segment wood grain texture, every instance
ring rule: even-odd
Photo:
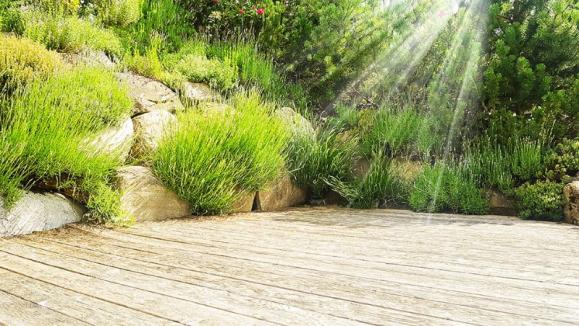
[[[419,214],[398,210],[356,210],[320,208],[270,213],[240,214],[226,217],[186,219],[143,223],[127,229],[107,229],[83,225],[0,241],[0,325],[84,325],[172,325],[177,324],[200,325],[450,325],[579,324],[579,227],[561,224],[525,221],[507,217],[487,216],[470,217],[447,214]]]

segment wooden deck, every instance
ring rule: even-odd
[[[214,325],[252,325],[257,324],[320,325],[441,325],[464,324],[486,325],[555,324],[579,324],[579,227],[561,224],[525,221],[502,217],[473,217],[417,214],[394,210],[355,211],[340,209],[301,209],[288,212],[252,214],[197,220],[191,219],[141,224],[129,229],[112,230],[83,226],[0,241],[0,324],[15,325],[157,325],[161,324]]]

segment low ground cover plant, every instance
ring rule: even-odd
[[[36,78],[46,77],[54,73],[63,66],[62,62],[56,53],[49,51],[42,45],[27,39],[19,38],[14,36],[0,35],[0,91],[5,95],[10,94],[16,90],[21,89]]]
[[[237,199],[246,192],[255,192],[277,177],[284,166],[283,150],[289,134],[283,123],[271,114],[272,109],[263,103],[255,92],[247,95],[238,95],[232,101],[232,109],[224,112],[209,112],[189,111],[181,115],[178,129],[162,142],[153,160],[153,167],[156,174],[166,185],[184,199],[190,203],[193,213],[203,215],[230,212]]]
[[[89,21],[73,15],[64,15],[56,13],[42,11],[39,9],[32,9],[25,11],[14,11],[9,20],[3,18],[2,25],[3,32],[13,32],[45,45],[49,49],[65,52],[79,52],[86,49],[101,50],[111,55],[120,55],[122,52],[122,46],[120,41],[113,31],[101,27]]]
[[[518,206],[520,217],[528,219],[542,219],[558,221],[563,218],[563,207],[564,203],[563,194],[563,190],[564,184],[550,181],[540,181],[533,184],[529,183],[526,183],[515,190],[515,196],[518,201]]]

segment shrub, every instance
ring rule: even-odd
[[[97,16],[104,24],[122,27],[128,26],[138,21],[141,15],[141,9],[143,0],[92,0],[97,10]]]
[[[463,171],[456,167],[451,166],[447,163],[438,163],[433,166],[425,168],[415,181],[414,187],[411,191],[409,201],[411,208],[417,211],[437,212],[446,211],[468,214],[483,214],[487,212],[488,208],[488,204],[481,191],[474,182],[465,176]]]
[[[329,183],[344,182],[350,181],[352,177],[352,167],[357,157],[356,152],[356,140],[349,137],[343,137],[334,130],[330,129],[322,129],[317,132],[317,137],[313,138],[306,135],[299,136],[295,135],[288,145],[287,150],[288,162],[288,167],[296,183],[311,190],[314,197],[320,198],[331,188]]]
[[[256,191],[277,177],[284,164],[282,151],[288,136],[288,132],[280,120],[270,115],[270,108],[261,103],[259,98],[254,92],[246,96],[238,95],[233,102],[234,110],[223,112],[205,113],[189,111],[181,115],[178,129],[164,139],[154,157],[153,162],[154,171],[165,184],[189,203],[194,214],[210,214],[228,212],[241,193],[249,191]]]
[[[524,218],[555,220],[561,220],[563,216],[563,208],[564,204],[563,191],[564,184],[547,181],[541,181],[534,184],[527,183],[515,190],[515,195],[519,209],[519,215]]]
[[[38,10],[30,10],[22,13],[23,27],[22,35],[43,44],[50,49],[66,52],[79,52],[84,49],[102,50],[111,55],[119,55],[122,49],[120,41],[112,31],[99,27],[88,21],[79,18],[75,16],[69,16],[65,17],[60,15],[42,12]]]
[[[173,67],[174,71],[184,76],[189,80],[195,82],[205,82],[214,87],[225,90],[231,89],[235,84],[237,80],[237,70],[227,61],[223,62],[213,59],[207,59],[206,57],[194,55],[186,55]]]
[[[344,182],[333,178],[329,179],[333,189],[338,192],[341,196],[347,199],[350,206],[356,208],[370,208],[394,206],[400,206],[407,202],[409,187],[395,172],[390,161],[383,156],[379,156],[372,161],[369,169],[366,175],[360,179],[352,182]]]
[[[11,93],[15,90],[26,85],[34,79],[38,77],[46,77],[52,74],[62,66],[60,59],[56,53],[49,51],[41,45],[27,39],[22,39],[12,36],[0,35],[0,91],[5,94]]]
[[[10,159],[19,165],[8,170],[0,164],[0,181],[8,180],[14,194],[13,186],[17,183],[24,187],[32,186],[39,181],[53,181],[58,189],[73,189],[83,194],[89,204],[93,220],[103,221],[109,220],[119,212],[118,207],[113,207],[110,200],[104,201],[98,198],[108,192],[111,198],[113,193],[108,184],[114,171],[121,163],[117,155],[97,152],[88,140],[95,131],[116,123],[123,114],[127,114],[131,108],[131,102],[122,91],[111,72],[89,68],[62,73],[44,80],[35,80],[21,96],[16,98],[6,106],[0,130],[0,138],[4,141],[2,150],[18,153],[18,157]]]
[[[579,138],[574,139],[565,139],[559,144],[555,148],[545,159],[545,170],[542,174],[543,176],[552,181],[559,181],[563,180],[568,176],[575,176],[579,171]]]

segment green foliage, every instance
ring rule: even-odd
[[[105,25],[112,25],[122,27],[126,27],[136,22],[140,18],[143,0],[92,0],[92,3],[96,6],[97,16]]]
[[[280,120],[270,115],[270,108],[264,105],[256,94],[252,93],[247,96],[237,96],[232,103],[234,108],[225,112],[206,113],[189,111],[181,115],[178,129],[161,143],[153,161],[154,171],[165,184],[189,203],[194,214],[212,214],[230,211],[241,193],[258,190],[276,178],[284,165],[283,149],[287,140],[288,132]]]
[[[420,157],[426,157],[434,145],[436,139],[431,133],[425,137],[424,132],[428,132],[429,121],[427,116],[424,116],[411,109],[407,109],[399,111],[395,111],[391,109],[384,108],[371,113],[361,126],[359,130],[361,151],[369,157],[376,153],[381,152],[391,157],[397,156],[412,155],[414,154]]]
[[[180,74],[190,81],[195,82],[204,82],[209,84],[210,86],[224,90],[228,90],[234,87],[237,80],[237,69],[228,61],[223,62],[215,59],[208,59],[203,56],[188,54],[179,59],[174,66],[170,67],[172,71]]]
[[[482,187],[493,188],[505,193],[511,193],[514,186],[536,178],[543,171],[543,166],[544,146],[539,142],[526,139],[513,138],[507,144],[503,145],[498,143],[490,137],[483,137],[476,143],[468,148],[464,156],[464,163],[474,181]]]
[[[118,155],[105,153],[96,150],[90,141],[96,131],[117,123],[122,115],[129,114],[132,104],[110,71],[87,68],[62,73],[44,80],[36,80],[19,96],[7,103],[2,111],[2,124],[0,130],[0,137],[3,141],[1,150],[11,154],[0,163],[0,180],[3,186],[8,185],[8,191],[2,191],[13,202],[19,187],[29,187],[41,181],[55,182],[57,189],[73,189],[85,195],[90,204],[92,219],[101,221],[108,220],[119,211],[111,205],[99,205],[115,169],[121,164]],[[7,166],[6,162],[14,162],[13,166]]]
[[[564,206],[563,190],[564,184],[547,181],[542,181],[534,184],[527,183],[515,190],[515,196],[517,200],[519,208],[519,213],[522,218],[555,220],[556,221],[561,220],[563,216],[563,204]]]
[[[31,0],[30,3],[40,8],[44,11],[60,14],[75,14],[79,11],[81,0]]]
[[[33,9],[19,13],[22,24],[22,30],[6,30],[6,26],[3,31],[11,31],[19,33],[26,37],[43,44],[50,49],[66,52],[79,52],[85,49],[101,50],[112,55],[119,55],[121,52],[121,44],[118,38],[112,31],[104,29],[88,21],[79,18],[75,16],[62,16]]]
[[[449,163],[438,163],[433,166],[426,167],[416,180],[410,194],[409,203],[412,209],[418,211],[436,212],[447,211],[456,213],[473,214],[485,214],[488,210],[488,203],[477,186],[465,173],[461,168]]]
[[[127,28],[116,30],[120,35],[125,47],[133,52],[141,53],[145,53],[150,46],[159,38],[163,40],[159,45],[158,52],[174,52],[179,50],[183,43],[187,41],[195,32],[189,21],[190,14],[185,10],[176,4],[174,0],[143,0],[141,6],[141,17],[138,21]]]
[[[409,191],[409,185],[397,174],[390,161],[383,156],[377,156],[371,163],[368,172],[363,177],[352,182],[346,182],[335,179],[331,176],[330,180],[333,190],[337,191],[340,195],[348,200],[349,206],[356,208],[370,208],[400,206],[406,203]]]
[[[294,135],[290,142],[286,151],[288,156],[287,161],[288,168],[297,184],[310,189],[314,197],[320,198],[331,188],[329,183],[344,182],[351,180],[353,164],[357,157],[356,148],[356,141],[350,137],[338,134],[335,130],[329,129],[320,129],[315,138],[308,135]]]
[[[541,175],[549,180],[554,181],[565,181],[566,177],[576,176],[579,171],[579,138],[574,139],[565,139],[559,144],[555,148],[545,159],[545,172]]]
[[[47,50],[43,46],[32,41],[11,36],[0,35],[0,91],[4,94],[9,94],[20,88],[25,86],[37,77],[46,77],[55,72],[62,66],[60,59],[56,53]]]
[[[541,129],[554,127],[551,133],[557,140],[567,135],[574,136],[579,132],[577,119],[578,77],[579,62],[577,55],[579,48],[579,9],[573,0],[529,1],[518,1],[494,0],[490,10],[491,19],[488,62],[485,74],[485,84],[486,106],[491,116],[490,124],[496,124],[494,117],[508,118],[510,123],[500,130],[499,134],[507,137],[513,130],[511,124],[522,124],[518,130],[527,131],[529,136],[538,135]],[[507,112],[496,115],[502,111]]]

